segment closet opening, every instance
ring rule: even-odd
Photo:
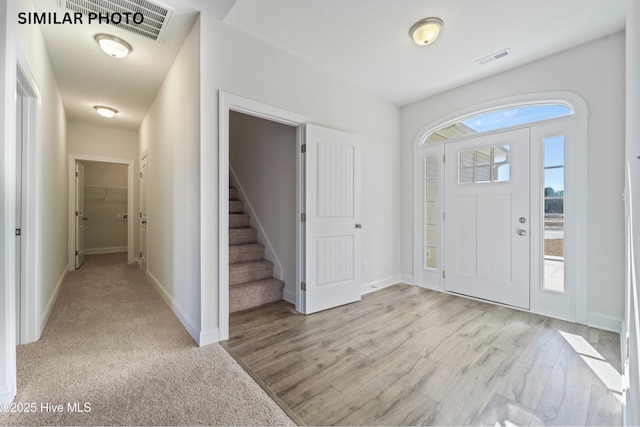
[[[134,241],[135,216],[134,211],[134,166],[132,161],[124,160],[72,155],[69,160],[69,270],[81,269],[88,255],[93,263],[112,257],[123,257],[129,265],[135,262]]]

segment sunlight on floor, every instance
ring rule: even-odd
[[[581,336],[565,332],[559,332],[563,337],[579,355],[580,354],[581,358],[598,377],[607,388],[608,390],[612,391],[622,404],[622,375],[595,349]]]

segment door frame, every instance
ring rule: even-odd
[[[145,256],[144,266],[141,259],[141,254],[143,253],[142,230],[141,216],[142,210],[141,210],[143,201],[144,201],[147,218],[144,219],[148,222],[148,181],[146,181],[144,198],[142,192],[142,179],[148,179],[149,150],[147,148],[140,156],[138,160],[139,164],[138,197],[137,205],[138,209],[138,215],[135,215],[135,224],[140,223],[138,227],[138,245],[139,251],[134,256],[138,261],[140,268],[146,276],[148,273],[148,227],[145,227],[146,231],[146,235],[144,251]],[[147,176],[143,177],[142,166],[143,160],[146,161],[146,170]]]
[[[21,287],[20,306],[20,337],[16,337],[16,342],[24,344],[39,340],[42,331],[41,320],[41,314],[39,308],[40,289],[38,285],[40,279],[38,247],[39,224],[37,212],[39,211],[40,189],[38,184],[41,174],[38,166],[37,149],[40,142],[39,125],[40,117],[39,113],[40,93],[33,77],[21,52],[17,49],[16,90],[21,92],[23,99],[23,126],[22,141],[23,145],[22,174],[22,216],[21,223],[23,231],[21,245],[21,263],[22,275],[20,284],[15,283]]]
[[[134,196],[135,192],[134,167],[135,161],[132,160],[70,153],[68,156],[68,195],[74,194],[75,190],[75,165],[77,161],[91,161],[108,163],[125,164],[128,166],[127,171],[127,212],[128,216],[127,227],[127,262],[132,265],[135,261],[134,246],[134,237],[135,221],[131,220],[134,216],[135,208],[134,204],[135,198]],[[75,271],[75,198],[68,197],[68,271]]]
[[[535,126],[554,121],[572,120],[567,132],[571,137],[566,142],[566,158],[571,164],[567,163],[565,187],[572,189],[570,196],[566,197],[566,202],[572,206],[572,214],[570,220],[572,224],[571,261],[567,265],[568,284],[572,290],[572,316],[568,317],[556,314],[546,309],[539,296],[540,292],[531,285],[530,312],[563,319],[610,330],[619,330],[615,321],[590,314],[587,310],[587,286],[586,281],[587,259],[587,184],[588,180],[587,157],[587,130],[588,108],[582,97],[570,91],[554,91],[512,96],[482,103],[459,110],[433,121],[418,131],[414,139],[414,171],[413,175],[414,195],[413,245],[414,273],[414,283],[419,286],[428,287],[445,292],[441,280],[442,263],[438,259],[438,281],[429,287],[422,284],[421,266],[417,261],[421,256],[421,243],[420,238],[422,231],[420,217],[422,212],[419,205],[422,188],[418,178],[418,159],[424,152],[427,146],[440,146],[443,153],[443,144],[481,135],[488,135],[522,127],[531,127],[531,151],[538,160],[532,158],[531,171],[531,209],[540,204],[539,200],[533,200],[535,196],[534,186],[540,182],[539,157],[535,148],[539,141],[534,140],[542,134],[536,131]],[[429,133],[446,124],[454,123],[463,117],[517,105],[542,103],[555,102],[567,105],[574,111],[574,115],[533,123],[514,126],[484,133],[431,143],[424,141]],[[534,259],[537,255],[534,244],[531,248],[531,281],[540,280],[539,262]],[[438,229],[442,234],[443,227],[441,220]],[[532,242],[537,234],[532,232],[531,236]],[[438,237],[440,243],[444,241],[440,233]]]
[[[229,112],[234,111],[248,115],[291,126],[296,128],[296,150],[299,154],[304,141],[304,129],[310,118],[293,112],[220,90],[219,95],[219,107],[218,194],[218,282],[219,290],[218,294],[219,340],[226,340],[229,336],[229,239],[228,235],[229,189]],[[301,217],[304,200],[304,166],[301,155],[296,155],[296,218]],[[303,265],[304,231],[301,221],[296,221],[296,283],[300,283],[304,273]],[[296,311],[304,312],[304,301],[298,285],[296,287]],[[211,260],[203,261],[203,267]],[[203,278],[207,272],[202,272]]]

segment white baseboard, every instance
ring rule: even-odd
[[[284,300],[291,303],[295,305],[296,297],[295,291],[293,292],[288,291],[285,289],[283,297]]]
[[[29,342],[34,342],[40,339],[49,319],[54,305],[64,280],[68,271],[66,267],[57,282],[53,292],[42,314],[40,324],[40,328],[38,332],[38,335],[35,340]]]
[[[414,285],[414,276],[412,275],[401,274],[401,282],[404,283],[412,285]]]
[[[155,276],[148,270],[146,272],[147,276],[151,281],[160,295],[178,318],[187,331],[198,345],[201,345],[201,332],[190,322],[186,313],[173,297],[168,292]],[[209,333],[204,333],[208,337]]]
[[[127,252],[128,249],[127,246],[120,246],[116,247],[112,247],[96,248],[84,249],[84,254],[87,255],[110,253]]]
[[[587,312],[587,326],[614,332],[621,333],[622,327],[623,319],[619,317],[593,312]]]
[[[375,291],[397,284],[401,282],[401,275],[398,274],[390,277],[371,282],[361,285],[361,294],[366,294]]]
[[[12,389],[6,388],[0,389],[0,404],[12,403],[16,395],[15,383]],[[0,414],[4,411],[0,410]]]
[[[216,343],[220,341],[220,336],[218,327],[213,330],[200,333],[198,344],[200,347],[211,344]]]

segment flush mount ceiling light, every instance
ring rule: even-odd
[[[94,107],[99,115],[106,118],[111,118],[115,116],[116,115],[118,111],[113,108],[104,106],[94,106]]]
[[[430,17],[421,20],[415,23],[410,29],[409,34],[415,43],[422,46],[433,43],[437,38],[443,27],[443,22],[440,18]]]
[[[107,34],[98,34],[94,37],[96,41],[102,50],[107,54],[115,58],[123,58],[127,56],[132,50],[132,46],[125,41],[115,36]]]

